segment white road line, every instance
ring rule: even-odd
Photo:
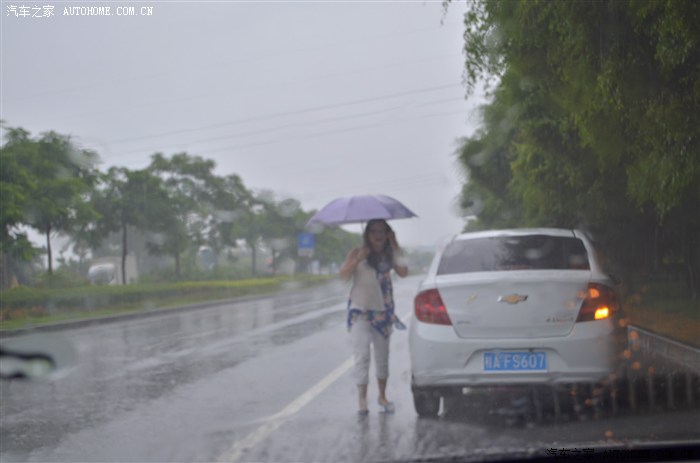
[[[263,424],[240,441],[234,443],[229,450],[219,457],[218,462],[232,462],[239,461],[242,456],[249,450],[257,445],[280,427],[286,419],[300,411],[304,407],[319,395],[336,381],[355,364],[352,356],[339,366],[279,412],[269,418],[267,423]],[[412,312],[407,315],[400,318],[404,320],[410,319]]]
[[[279,412],[271,417],[268,422],[249,434],[242,440],[237,442],[224,454],[217,460],[220,462],[231,462],[238,461],[244,454],[247,451],[255,446],[280,427],[288,417],[296,413],[309,403],[353,366],[353,357],[350,357],[338,367],[315,385],[305,392]]]

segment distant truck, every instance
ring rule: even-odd
[[[100,285],[122,285],[121,256],[109,256],[93,259],[88,271],[87,277],[91,284]],[[135,257],[132,255],[127,255],[126,262],[126,277],[127,283],[134,283],[138,278],[138,271]]]

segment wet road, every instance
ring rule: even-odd
[[[584,442],[590,446],[639,438],[646,439],[698,438],[698,407],[674,411],[658,410],[601,417],[563,415],[554,420],[516,422],[501,413],[504,405],[491,397],[451,407],[438,420],[419,420],[414,413],[410,389],[410,373],[406,331],[393,335],[388,396],[396,403],[397,413],[387,416],[371,405],[368,419],[356,417],[356,391],[350,375],[351,349],[344,322],[347,287],[339,285],[310,293],[291,293],[286,296],[61,332],[77,347],[80,363],[68,376],[48,383],[0,383],[0,460],[5,461],[131,461],[136,462],[177,461],[366,461],[395,460],[442,455],[470,455],[509,450],[563,448]],[[409,321],[417,277],[396,282],[397,311],[404,321]],[[370,397],[376,397],[376,386],[370,385]]]

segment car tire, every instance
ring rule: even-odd
[[[440,405],[440,401],[441,397],[437,394],[424,391],[413,391],[414,406],[419,417],[428,418],[434,418],[438,416]]]

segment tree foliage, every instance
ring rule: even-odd
[[[161,179],[147,169],[133,171],[125,168],[111,167],[103,177],[103,187],[95,191],[92,199],[95,209],[101,214],[96,226],[97,234],[103,238],[114,232],[120,233],[122,237],[122,262],[121,267],[123,284],[127,284],[126,271],[126,261],[128,253],[128,231],[130,227],[144,230],[155,231],[162,230],[170,224],[169,220],[172,216],[172,204]]]
[[[126,285],[126,256],[138,248],[141,261],[147,253],[162,261],[169,255],[174,269],[170,272],[176,280],[193,274],[199,253],[205,249],[223,262],[241,242],[245,242],[253,254],[252,273],[257,271],[256,255],[262,249],[272,256],[272,273],[277,272],[280,261],[286,259],[298,260],[295,241],[311,214],[302,210],[300,203],[293,199],[277,199],[273,192],[253,192],[246,187],[240,177],[234,174],[216,175],[214,161],[185,153],[177,153],[168,158],[160,152],[154,154],[148,167],[138,170],[112,166],[102,174],[93,167],[97,157],[97,153],[76,148],[70,137],[50,132],[34,138],[22,128],[5,128],[5,141],[0,152],[0,272],[2,287],[7,287],[23,262],[27,262],[41,253],[27,238],[26,227],[35,228],[46,236],[50,263],[51,237],[56,234],[69,237],[81,260],[88,255],[105,256],[121,253],[122,280]],[[318,245],[314,258],[325,264],[343,261],[349,234],[326,230],[318,235]]]
[[[181,275],[180,255],[188,250],[196,250],[206,242],[206,235],[212,225],[211,221],[217,206],[216,200],[222,198],[223,181],[214,174],[215,162],[196,156],[190,156],[186,153],[178,153],[168,159],[156,152],[148,169],[152,173],[162,179],[167,196],[167,206],[164,210],[168,215],[162,219],[159,229],[162,239],[151,245],[152,252],[172,255],[175,262],[175,273],[178,279]]]
[[[0,252],[5,256],[11,256],[25,260],[31,257],[35,251],[27,239],[26,233],[21,231],[19,227],[25,222],[27,206],[30,200],[36,185],[36,179],[22,161],[23,154],[37,149],[26,130],[20,129],[7,128],[5,136],[6,140],[0,151],[0,221],[2,225],[0,239]]]
[[[633,278],[680,266],[696,299],[700,283],[700,118],[700,35],[696,32],[700,19],[700,3],[689,0],[611,0],[558,2],[485,0],[473,3],[465,18],[466,81],[470,92],[484,79],[495,83],[490,102],[483,109],[483,128],[474,136],[465,140],[458,155],[469,177],[461,199],[466,211],[478,216],[477,228],[523,225],[581,227],[592,232],[614,265]]]
[[[20,231],[19,225],[30,226],[45,236],[48,267],[48,272],[52,273],[53,263],[51,241],[52,234],[77,230],[91,217],[92,211],[86,203],[87,195],[96,182],[97,172],[95,166],[98,157],[94,152],[78,148],[69,137],[51,131],[33,139],[24,128],[5,128],[5,140],[1,152],[0,194],[1,200],[2,242],[3,264],[7,258],[27,260],[37,253],[27,241],[26,232]]]

